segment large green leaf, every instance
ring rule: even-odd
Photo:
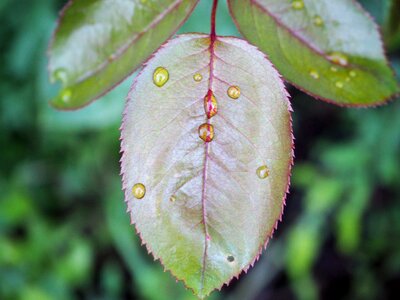
[[[262,53],[245,41],[231,37],[218,37],[215,41],[202,34],[187,34],[172,40],[159,50],[136,79],[131,90],[124,115],[121,149],[123,153],[121,163],[126,202],[137,230],[155,258],[160,259],[166,268],[202,298],[250,267],[261,252],[281,215],[292,162],[292,141],[290,107],[283,84],[278,74]],[[211,142],[205,142],[199,137],[198,127],[205,123],[214,128],[215,136]],[[204,107],[204,102],[218,106],[217,114],[208,119]],[[228,96],[228,90],[232,85],[231,94],[236,99],[240,88],[240,95],[237,100]],[[146,192],[143,198],[143,187],[139,183],[144,185]]]
[[[52,100],[52,104],[58,109],[74,109],[84,106],[104,94],[130,74],[142,63],[169,37],[175,32],[190,14],[199,0],[112,0],[108,1],[98,0],[81,0],[79,1],[70,1],[63,10],[49,50],[49,69],[52,81],[58,80],[62,82],[63,87],[59,94]]]
[[[399,90],[395,77],[386,60],[380,35],[376,25],[355,1],[349,0],[247,0],[228,0],[232,14],[242,34],[250,41],[264,51],[286,79],[295,85],[318,98],[341,105],[358,106],[376,105],[384,102]]]

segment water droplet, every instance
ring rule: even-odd
[[[153,77],[153,81],[156,86],[161,87],[165,85],[165,84],[169,79],[169,74],[168,70],[163,67],[158,67],[154,72]]]
[[[310,74],[311,77],[315,79],[319,79],[320,76],[319,75],[318,71],[314,70],[311,70],[309,74]]]
[[[137,183],[133,186],[132,191],[132,193],[134,197],[138,199],[142,199],[145,195],[146,194],[146,190],[145,186],[141,183]]]
[[[210,89],[209,91],[205,97],[204,100],[204,107],[206,114],[209,119],[216,115],[218,110],[218,106],[217,101],[212,91]]]
[[[226,259],[227,259],[227,261],[231,263],[235,261],[235,260],[234,256],[230,255],[228,255]]]
[[[54,71],[52,80],[55,81],[60,81],[60,82],[65,84],[66,83],[68,78],[67,73],[67,71],[63,68],[59,68]]]
[[[346,77],[346,82],[350,82],[351,80],[351,78],[350,77]]]
[[[176,201],[176,197],[177,196],[173,195],[171,197],[170,195],[169,201],[173,203]]]
[[[115,61],[114,60],[116,59],[116,55],[115,54],[111,54],[111,56],[110,54],[108,58],[109,62]]]
[[[304,8],[304,4],[303,0],[294,0],[292,3],[292,7],[295,9],[299,10]]]
[[[324,21],[321,17],[317,15],[317,16],[314,17],[313,21],[314,25],[318,26],[322,26],[324,25]]]
[[[212,124],[205,123],[200,126],[199,126],[198,130],[199,136],[202,140],[206,142],[210,142],[213,140],[214,136],[214,128]]]
[[[203,77],[200,73],[195,73],[193,77],[194,81],[198,82],[202,81]]]
[[[227,91],[228,96],[233,99],[235,99],[235,100],[239,98],[241,93],[240,88],[237,86],[230,86]]]
[[[60,96],[62,101],[64,102],[68,102],[71,98],[72,94],[72,91],[70,89],[66,89],[62,91]]]
[[[264,179],[268,177],[269,175],[269,170],[267,166],[266,165],[262,165],[264,166],[260,166],[257,170],[256,173],[257,175],[260,179]]]
[[[332,62],[343,66],[347,66],[348,64],[348,57],[343,54],[339,52],[333,52],[328,55],[328,59],[332,61]]]
[[[332,72],[336,72],[339,70],[337,68],[332,66],[331,68],[330,68]]]
[[[341,88],[340,89],[344,87],[344,86],[343,82],[339,81],[338,80],[335,84],[337,88]]]
[[[356,71],[353,70],[349,72],[349,75],[354,78],[354,77],[358,76],[357,75]]]

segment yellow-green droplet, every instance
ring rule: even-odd
[[[142,199],[145,195],[146,194],[146,190],[145,186],[141,183],[137,183],[133,186],[132,191],[132,193],[134,197],[138,199]]]
[[[328,55],[328,59],[332,61],[333,63],[338,64],[342,66],[347,66],[348,64],[348,60],[347,56],[342,53],[338,52],[333,52]]]
[[[169,73],[167,69],[163,67],[159,67],[155,69],[153,76],[153,81],[156,86],[160,87],[164,86],[169,79]]]
[[[64,102],[68,102],[71,98],[72,94],[72,91],[70,89],[66,89],[62,91],[60,96],[62,101]]]
[[[304,8],[304,4],[303,0],[294,0],[292,3],[292,7],[295,9],[299,10]]]
[[[330,68],[332,72],[337,72],[338,70],[338,68],[332,66],[331,68]]]
[[[257,175],[260,179],[264,179],[268,177],[269,175],[269,170],[267,166],[266,165],[262,165],[264,166],[260,166],[257,170],[256,173]]]
[[[231,98],[235,100],[239,98],[241,94],[240,88],[237,86],[230,86],[227,91],[228,96]]]
[[[214,128],[212,124],[205,123],[200,126],[199,125],[198,131],[199,137],[205,142],[210,142],[213,140],[214,136]]]
[[[324,23],[323,19],[319,16],[318,15],[314,17],[313,21],[314,25],[319,26],[323,26],[324,24]]]
[[[174,195],[170,196],[169,201],[172,202],[172,203],[176,201],[176,197],[177,196]]]
[[[52,81],[60,81],[62,83],[66,83],[68,78],[67,73],[67,72],[64,68],[60,68],[55,70],[52,77]]]
[[[353,70],[349,72],[349,75],[354,78],[354,77],[358,76],[357,75],[356,71]]]
[[[311,77],[315,79],[319,79],[320,76],[319,75],[318,71],[314,70],[311,70],[309,74],[310,74]]]
[[[198,82],[202,81],[203,77],[200,73],[195,73],[193,77],[194,81]]]
[[[350,77],[346,77],[345,81],[346,79],[346,82],[350,82],[351,80],[351,78]]]
[[[340,89],[344,87],[344,86],[343,82],[339,81],[338,80],[335,84],[337,88],[341,88]]]

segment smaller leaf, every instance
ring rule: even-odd
[[[86,105],[107,92],[122,81],[147,59],[160,45],[178,29],[194,8],[199,0],[114,0],[110,1],[94,0],[69,1],[61,13],[60,20],[49,49],[49,70],[52,81],[61,81],[63,90],[50,102],[58,109],[75,109]]]
[[[352,0],[284,0],[228,0],[231,12],[241,33],[251,42],[268,54],[271,60],[286,79],[301,89],[316,97],[339,105],[360,106],[377,105],[383,103],[399,91],[399,87],[385,56],[382,42],[377,26],[361,7],[358,3]]]

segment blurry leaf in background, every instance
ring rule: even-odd
[[[379,32],[374,23],[361,8],[353,0],[339,0],[335,1],[327,0],[318,1],[308,0],[291,1],[269,0],[229,0],[230,7],[239,29],[244,36],[266,53],[277,68],[288,81],[314,96],[323,100],[341,105],[358,106],[376,105],[383,103],[399,91],[399,87],[385,57],[384,51]]]
[[[138,0],[124,1],[94,1],[84,0],[82,1],[69,2],[63,10],[49,50],[49,69],[52,81],[58,81],[62,82],[62,88],[57,97],[52,100],[52,104],[58,109],[74,109],[84,106],[104,94],[124,79],[143,63],[159,46],[179,28],[197,4],[198,0],[186,0],[182,1],[170,0],[165,1],[155,0],[142,1]]]

